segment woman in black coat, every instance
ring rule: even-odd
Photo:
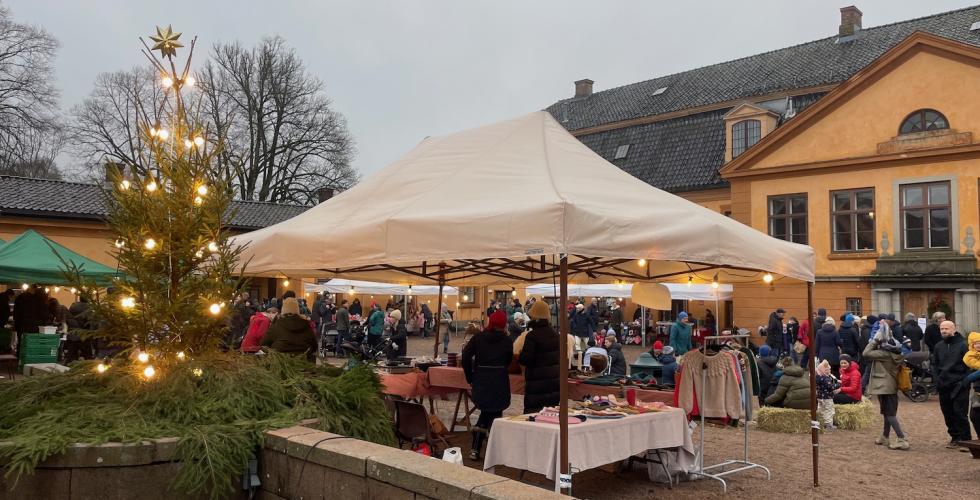
[[[531,317],[529,332],[525,336],[523,348],[519,354],[519,363],[525,367],[525,379],[524,414],[536,413],[546,406],[556,406],[560,403],[559,388],[559,364],[561,359],[558,334],[550,325],[550,309],[544,301],[536,301],[527,314]]]
[[[486,330],[470,339],[462,351],[462,366],[467,382],[471,385],[473,402],[481,412],[473,432],[473,440],[470,455],[471,460],[479,460],[483,442],[488,434],[494,419],[502,417],[503,411],[509,407],[511,398],[508,369],[513,357],[513,349],[512,342],[506,331],[507,325],[507,314],[500,309],[491,315]]]
[[[836,329],[836,321],[831,317],[827,317],[823,324],[817,331],[815,337],[815,356],[819,361],[827,360],[830,365],[835,376],[839,375],[839,360],[841,341]]]

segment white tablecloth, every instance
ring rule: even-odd
[[[685,463],[693,463],[694,448],[689,427],[683,410],[673,408],[669,410],[629,416],[621,419],[591,419],[579,424],[570,424],[568,428],[569,439],[568,452],[572,470],[585,470],[620,461],[652,449],[680,448]],[[504,418],[494,420],[485,456],[484,470],[500,465],[542,474],[551,479],[555,479],[558,452],[559,428],[557,424],[514,421]]]

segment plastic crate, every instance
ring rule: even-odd
[[[23,335],[23,343],[18,350],[19,352],[19,366],[22,368],[25,364],[58,362],[58,352],[61,340],[59,335],[37,334],[32,333]]]

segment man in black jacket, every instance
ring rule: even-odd
[[[778,358],[783,351],[783,325],[782,321],[786,311],[782,308],[779,308],[770,314],[766,331],[766,344],[770,346],[773,355]]]
[[[951,321],[943,321],[940,325],[942,341],[937,344],[930,359],[934,372],[940,398],[940,405],[951,441],[946,447],[951,449],[959,447],[959,442],[971,440],[970,424],[967,416],[969,408],[969,391],[964,388],[961,381],[971,372],[962,360],[967,351],[966,341],[956,329],[956,325]]]
[[[923,341],[926,345],[930,352],[934,351],[935,347],[942,339],[939,326],[946,318],[945,313],[938,311],[933,314],[932,321],[925,329]]]

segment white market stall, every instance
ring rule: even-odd
[[[698,284],[660,283],[668,289],[673,300],[702,300],[711,301],[716,300],[723,301],[732,300],[734,286],[729,284],[719,284],[717,289],[708,284]],[[633,284],[569,284],[567,292],[567,296],[588,297],[604,297],[627,298],[631,296]],[[526,293],[530,295],[537,295],[547,297],[557,297],[559,293],[555,286],[550,284],[537,284],[526,287]]]
[[[758,279],[769,273],[807,282],[810,296],[814,279],[814,250],[810,247],[775,239],[725,216],[644,183],[599,156],[573,136],[548,113],[541,111],[474,129],[426,139],[400,159],[346,191],[287,221],[234,237],[232,244],[245,244],[241,262],[249,262],[246,274],[279,277],[331,277],[388,282],[410,281],[417,285],[488,285],[559,282],[561,302],[567,301],[568,280],[589,283],[668,281],[701,272],[711,272],[721,284]],[[559,471],[569,475],[568,450],[567,384],[561,383]],[[562,332],[569,332],[566,315],[560,315]],[[567,366],[562,362],[560,380],[567,380]],[[567,336],[559,335],[563,353]]]
[[[315,292],[320,293],[325,292],[337,294],[344,293],[387,295],[408,295],[431,296],[440,295],[439,287],[430,285],[405,285],[375,282],[334,278],[325,283],[319,284],[305,283],[305,292]],[[447,286],[442,291],[442,295],[457,295],[458,291],[455,287]]]

